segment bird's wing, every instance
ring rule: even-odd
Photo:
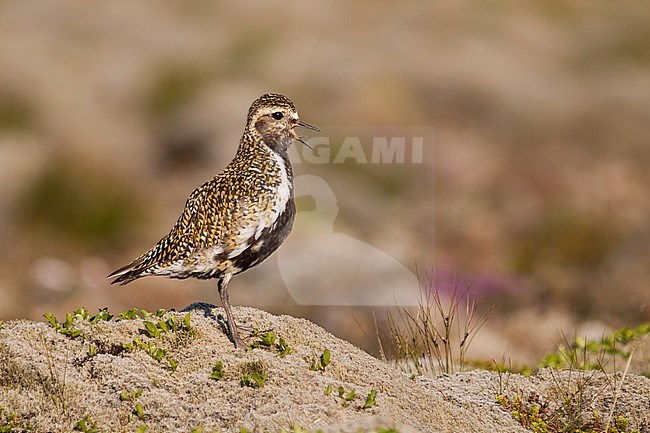
[[[205,197],[210,193],[210,183],[207,182],[198,188],[189,196],[182,213],[168,234],[161,239],[155,246],[135,259],[130,263],[118,269],[107,277],[116,279],[111,284],[119,283],[123,285],[148,274],[152,269],[165,266],[183,259],[189,256],[199,247],[206,236],[201,234],[205,231],[206,222],[203,210]]]

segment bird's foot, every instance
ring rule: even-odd
[[[236,325],[239,330],[250,333],[254,333],[255,332],[255,328],[251,326],[236,324],[238,325]]]
[[[232,326],[229,321],[228,325],[230,337],[236,348],[241,349],[246,349],[247,347],[248,346],[244,343],[239,334],[237,325]]]
[[[247,349],[247,346],[239,336],[231,335],[233,336],[231,336],[235,346],[238,349]]]

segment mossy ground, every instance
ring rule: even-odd
[[[68,432],[84,419],[83,428],[100,431],[138,431],[146,426],[149,431],[191,431],[200,427],[204,431],[238,432],[243,428],[253,431],[291,431],[295,426],[322,431],[371,431],[378,428],[428,432],[459,431],[488,432],[526,432],[497,399],[504,378],[496,372],[474,371],[436,379],[409,376],[374,358],[352,345],[333,336],[307,320],[284,316],[276,316],[251,308],[235,308],[238,323],[262,330],[271,330],[284,341],[283,347],[258,345],[248,350],[236,350],[225,334],[219,308],[196,304],[189,314],[168,312],[143,318],[139,315],[126,318],[104,316],[93,323],[90,315],[73,318],[67,329],[78,329],[74,336],[44,322],[8,321],[0,329],[0,406],[23,424],[33,426],[33,431]],[[650,405],[650,379],[640,376],[628,376],[618,398],[618,413],[630,420],[630,431],[646,431],[650,425],[646,408]],[[558,378],[546,372],[528,377],[509,374],[508,385],[511,395],[547,394]],[[606,413],[615,389],[605,384],[609,377],[594,372],[584,392],[599,395],[589,402],[601,413]],[[330,352],[329,361],[321,370],[311,368],[326,350]],[[219,378],[213,376],[217,362],[221,363]],[[251,345],[261,339],[259,333],[249,338]],[[159,349],[165,351],[161,357],[152,356]],[[371,405],[366,404],[375,390]],[[294,350],[285,354],[286,345]]]

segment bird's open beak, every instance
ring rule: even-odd
[[[297,123],[298,126],[304,127],[315,131],[320,132],[320,129],[317,127],[306,123],[299,120]]]
[[[313,148],[300,136],[295,132],[294,128],[298,126],[307,128],[315,131],[320,132],[320,129],[317,127],[306,123],[299,120],[300,121],[297,121],[295,126],[290,131],[292,138],[300,142],[308,148],[313,150]]]

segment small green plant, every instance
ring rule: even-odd
[[[276,341],[275,346],[278,351],[278,352],[277,356],[281,358],[282,358],[289,354],[294,353],[294,349],[290,347],[287,343],[283,338],[279,338],[277,342]]]
[[[85,433],[96,433],[99,431],[97,427],[97,423],[91,419],[89,415],[86,415],[77,422],[74,427],[74,431],[79,431]]]
[[[134,308],[130,308],[132,309],[125,310],[119,313],[119,320],[134,320],[140,318],[144,319],[155,318],[159,318],[163,317],[166,312],[166,309],[159,309],[154,313],[148,311],[144,309]]]
[[[174,372],[180,363],[179,361],[172,358],[170,358],[168,359],[169,367]]]
[[[276,341],[277,337],[272,331],[267,331],[261,332],[254,328],[252,336],[259,338],[253,342],[250,346],[252,348],[268,347],[272,347]]]
[[[14,413],[5,413],[5,410],[0,406],[0,433],[25,433],[33,430],[34,427],[29,423],[21,416]]]
[[[168,364],[170,370],[175,371],[179,364],[179,361],[167,356],[167,349],[156,346],[153,342],[144,342],[139,339],[140,338],[136,338],[129,343],[123,343],[122,348],[127,351],[132,352],[139,349],[144,351],[153,359],[161,363],[163,359],[167,359]]]
[[[339,398],[343,399],[342,407],[348,407],[351,403],[356,397],[356,393],[355,389],[349,390],[346,395],[346,391],[343,386],[339,386],[337,390]]]
[[[146,424],[142,424],[136,431],[136,433],[144,433],[148,430],[148,426]]]
[[[253,332],[253,337],[259,337],[250,345],[251,349],[260,348],[273,348],[278,351],[277,356],[280,357],[284,357],[289,354],[294,352],[294,351],[283,338],[279,337],[271,331],[267,331],[261,332],[256,329]]]
[[[143,350],[152,358],[160,362],[165,356],[167,352],[166,349],[155,346],[152,342],[145,343],[136,338],[132,341],[136,347]]]
[[[135,403],[133,413],[138,419],[143,421],[145,418],[144,409],[141,403]]]
[[[220,361],[216,361],[211,373],[210,377],[213,379],[217,380],[221,380],[223,377],[223,363]]]
[[[255,372],[250,373],[244,373],[242,376],[241,385],[253,388],[262,388],[267,380],[267,375],[263,373]]]
[[[506,366],[504,362],[498,363],[492,360],[492,365],[475,366],[495,370],[501,374],[505,372],[519,373],[525,376],[529,376],[541,368],[551,368],[557,370],[564,369],[584,371],[595,370],[605,372],[617,372],[621,361],[629,360],[634,350],[640,342],[650,335],[650,322],[631,329],[625,327],[615,331],[596,340],[590,340],[586,338],[577,336],[570,338],[562,334],[560,343],[555,344],[556,349],[544,356],[540,362],[532,366],[526,365],[514,366],[510,364]]]
[[[132,320],[138,318],[138,314],[140,310],[137,308],[132,308],[128,310],[125,310],[119,313],[119,318],[123,320]]]
[[[556,351],[546,355],[540,363],[539,368],[550,367],[556,369],[599,370],[604,372],[609,364],[613,364],[616,371],[616,362],[620,359],[627,360],[634,349],[636,343],[650,335],[650,322],[631,329],[624,327],[602,337],[598,340],[590,340],[577,336],[571,340],[563,334],[561,343],[557,346]]]
[[[146,321],[144,322],[145,330],[145,334],[150,337],[153,338],[160,338],[161,334],[162,331],[152,322]]]
[[[127,389],[123,389],[120,394],[120,401],[134,402],[137,399],[141,396],[143,392],[143,388],[137,388],[137,389],[130,391],[125,390]]]
[[[137,401],[143,392],[143,388],[137,388],[137,389],[129,391],[127,389],[123,389],[120,393],[120,401],[132,403],[133,404],[133,408],[129,417],[129,421],[133,420],[133,416],[137,417],[140,420],[144,420],[145,416],[144,412],[144,408],[141,403]]]
[[[537,433],[634,433],[629,427],[629,419],[616,412],[617,399],[628,372],[634,349],[630,351],[626,366],[620,379],[606,383],[604,387],[611,387],[617,382],[609,413],[604,417],[594,409],[594,397],[587,387],[595,382],[593,378],[603,374],[598,372],[603,369],[603,364],[599,362],[600,369],[584,370],[589,354],[589,349],[584,345],[579,348],[568,346],[569,350],[562,355],[567,363],[567,368],[560,371],[553,369],[548,370],[552,380],[551,397],[531,393],[525,398],[519,395],[508,395],[509,372],[498,368],[499,380],[497,400],[502,407],[512,413],[513,417],[525,427]],[[606,378],[611,378],[605,373]]]
[[[357,400],[358,396],[355,389],[346,390],[344,386],[340,386],[336,388],[336,396],[342,400],[341,405],[342,407],[346,408],[353,404]],[[372,389],[366,397],[363,404],[358,404],[354,406],[358,409],[367,409],[377,405],[376,399],[378,394],[377,390]],[[328,396],[332,395],[333,389],[332,385],[328,385],[325,391],[325,395]]]
[[[242,378],[239,385],[254,388],[262,388],[265,384],[268,377],[263,363],[259,362],[250,362],[245,365],[242,374]]]
[[[155,322],[151,321],[144,321],[145,328],[143,331],[144,334],[152,338],[161,338],[162,334],[169,332],[184,331],[190,331],[191,327],[190,321],[191,317],[189,311],[180,323],[174,314],[172,314],[165,320],[160,319]],[[157,318],[160,311],[163,315],[165,310],[158,310],[156,316]]]
[[[150,356],[154,359],[158,361],[161,361],[166,354],[166,349],[160,348],[152,348],[152,349],[149,353]]]
[[[162,361],[163,358],[166,354],[166,349],[152,347],[152,350],[148,352],[150,356],[154,359],[158,361]]]
[[[330,361],[331,354],[329,349],[326,348],[320,356],[319,358],[314,361],[310,367],[310,370],[317,371],[324,371],[327,366],[329,365]]]
[[[372,389],[366,398],[366,400],[362,408],[365,409],[372,407],[376,405],[376,397],[379,391]]]
[[[54,329],[58,332],[69,337],[74,338],[79,336],[83,334],[83,331],[79,329],[73,327],[73,323],[75,319],[75,315],[70,313],[66,313],[66,318],[64,322],[59,322],[54,314],[48,312],[42,315],[48,320],[48,324]]]
[[[73,325],[75,321],[86,321],[93,325],[101,321],[109,321],[114,317],[109,313],[108,308],[101,308],[98,313],[94,315],[90,315],[87,309],[82,307],[71,313],[67,313],[64,322],[59,322],[54,314],[48,312],[42,315],[47,319],[49,325],[58,332],[69,337],[74,338],[83,335],[83,331],[74,327]]]
[[[155,319],[143,321],[144,327],[140,332],[153,339],[161,339],[164,334],[171,333],[175,333],[175,343],[171,343],[178,345],[180,340],[181,341],[188,336],[192,337],[196,334],[194,330],[191,326],[191,316],[189,312],[184,315],[180,322],[176,315],[170,314],[165,321],[162,319],[166,312],[164,309],[159,309],[154,315],[143,310],[138,310],[143,317]],[[134,342],[123,345],[124,348],[131,351],[135,348],[139,348],[144,350],[154,359],[160,362],[163,358],[167,358],[169,369],[175,371],[179,364],[179,361],[167,356],[167,350],[156,346],[152,342],[144,343],[137,338],[132,341]],[[126,316],[130,317],[137,314],[131,310],[127,310]],[[181,340],[178,339],[181,335]]]
[[[108,307],[106,307],[98,310],[100,311],[96,314],[88,317],[88,316],[84,317],[92,324],[95,324],[101,321],[110,321],[114,316],[109,313]]]
[[[513,417],[524,427],[529,429],[536,433],[544,433],[549,431],[549,426],[543,418],[550,418],[548,411],[548,403],[542,402],[538,394],[532,393],[524,401],[518,396],[512,398],[501,395],[498,396],[498,402],[502,407],[512,413]]]
[[[166,312],[166,310],[164,309],[157,309],[155,313],[151,313],[141,308],[140,312],[143,316],[143,318],[147,318],[152,317],[162,318]]]
[[[629,419],[618,414],[613,417],[612,422],[608,422],[602,418],[598,412],[594,411],[590,412],[580,408],[571,408],[566,405],[578,405],[578,402],[565,401],[560,408],[555,408],[539,394],[532,392],[525,399],[518,396],[510,397],[502,395],[498,395],[498,402],[502,407],[510,412],[514,418],[524,427],[536,433],[633,433],[629,428]]]
[[[189,338],[195,337],[196,333],[190,322],[191,318],[190,313],[185,314],[181,320],[174,314],[170,314],[167,320],[162,320],[167,310],[159,309],[154,314],[142,309],[133,308],[119,313],[119,320],[131,320],[139,318],[145,319],[142,333],[150,338],[159,339],[168,332],[174,332],[176,337],[172,341],[172,346],[181,344]],[[74,338],[82,336],[84,331],[74,326],[76,321],[86,321],[92,325],[102,321],[111,321],[114,317],[107,308],[100,309],[97,314],[91,315],[86,308],[82,307],[71,313],[66,313],[65,321],[59,322],[54,314],[45,312],[44,316],[51,327],[61,334]],[[131,343],[122,343],[122,348],[129,351],[133,351],[137,349],[145,350],[152,358],[160,362],[164,359],[167,359],[169,369],[174,372],[179,365],[179,361],[167,356],[167,350],[157,346],[150,342],[143,342],[136,338]],[[96,354],[96,347],[91,344],[86,354],[89,359]]]

